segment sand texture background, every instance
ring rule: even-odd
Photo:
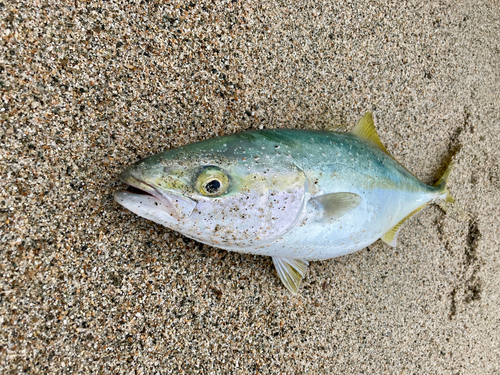
[[[500,242],[499,237],[500,169],[500,6],[498,1],[252,1],[40,1],[0,1],[0,373],[190,373],[485,374],[500,374]],[[435,183],[452,157],[457,165],[449,184],[457,204],[445,210],[433,203],[405,224],[396,249],[379,242],[352,255],[311,264],[298,296],[294,297],[281,285],[270,258],[231,253],[205,246],[130,213],[113,201],[112,192],[124,186],[116,180],[118,173],[134,161],[160,151],[212,137],[250,129],[275,128],[323,129],[338,124],[349,130],[367,110],[372,110],[381,139],[394,157],[426,183]]]

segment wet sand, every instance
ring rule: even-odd
[[[0,328],[0,373],[144,373],[429,374],[498,374],[500,370],[500,251],[499,227],[500,179],[500,10],[492,1],[368,2],[249,1],[243,2],[122,2],[7,1],[0,4]],[[292,296],[281,284],[270,258],[231,253],[200,244],[128,212],[113,201],[112,193],[123,186],[115,178],[127,165],[156,152],[213,137],[251,129],[270,128],[324,129],[338,124],[349,131],[366,111],[372,111],[382,141],[395,158],[427,184],[434,183],[452,159],[456,165],[449,185],[456,202],[452,207],[428,206],[404,225],[396,249],[379,241],[355,254],[311,264],[298,296]]]

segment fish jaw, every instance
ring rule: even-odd
[[[114,194],[115,201],[140,216],[156,221],[150,217],[157,211],[162,211],[162,219],[169,218],[164,213],[177,220],[185,220],[190,217],[198,204],[195,200],[172,191],[161,190],[135,176],[131,170],[127,169],[118,177],[124,182],[128,184],[132,189],[125,191],[119,191]]]

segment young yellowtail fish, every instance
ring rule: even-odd
[[[402,223],[430,202],[439,199],[453,200],[446,187],[450,167],[436,185],[429,186],[421,182],[391,157],[381,142],[375,130],[371,113],[367,113],[350,133],[327,131],[287,130],[282,129],[251,131],[215,138],[164,152],[144,159],[125,170],[119,178],[131,187],[115,193],[115,201],[140,216],[165,226],[203,243],[230,251],[271,256],[280,278],[288,289],[295,294],[306,272],[308,261],[328,259],[363,249],[380,238],[395,247],[399,229]]]

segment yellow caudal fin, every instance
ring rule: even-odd
[[[447,187],[447,183],[450,175],[454,167],[454,163],[450,163],[443,175],[434,186],[438,188],[442,193],[443,194],[446,201],[447,202],[453,203],[454,202],[454,198],[452,197],[450,192]]]

